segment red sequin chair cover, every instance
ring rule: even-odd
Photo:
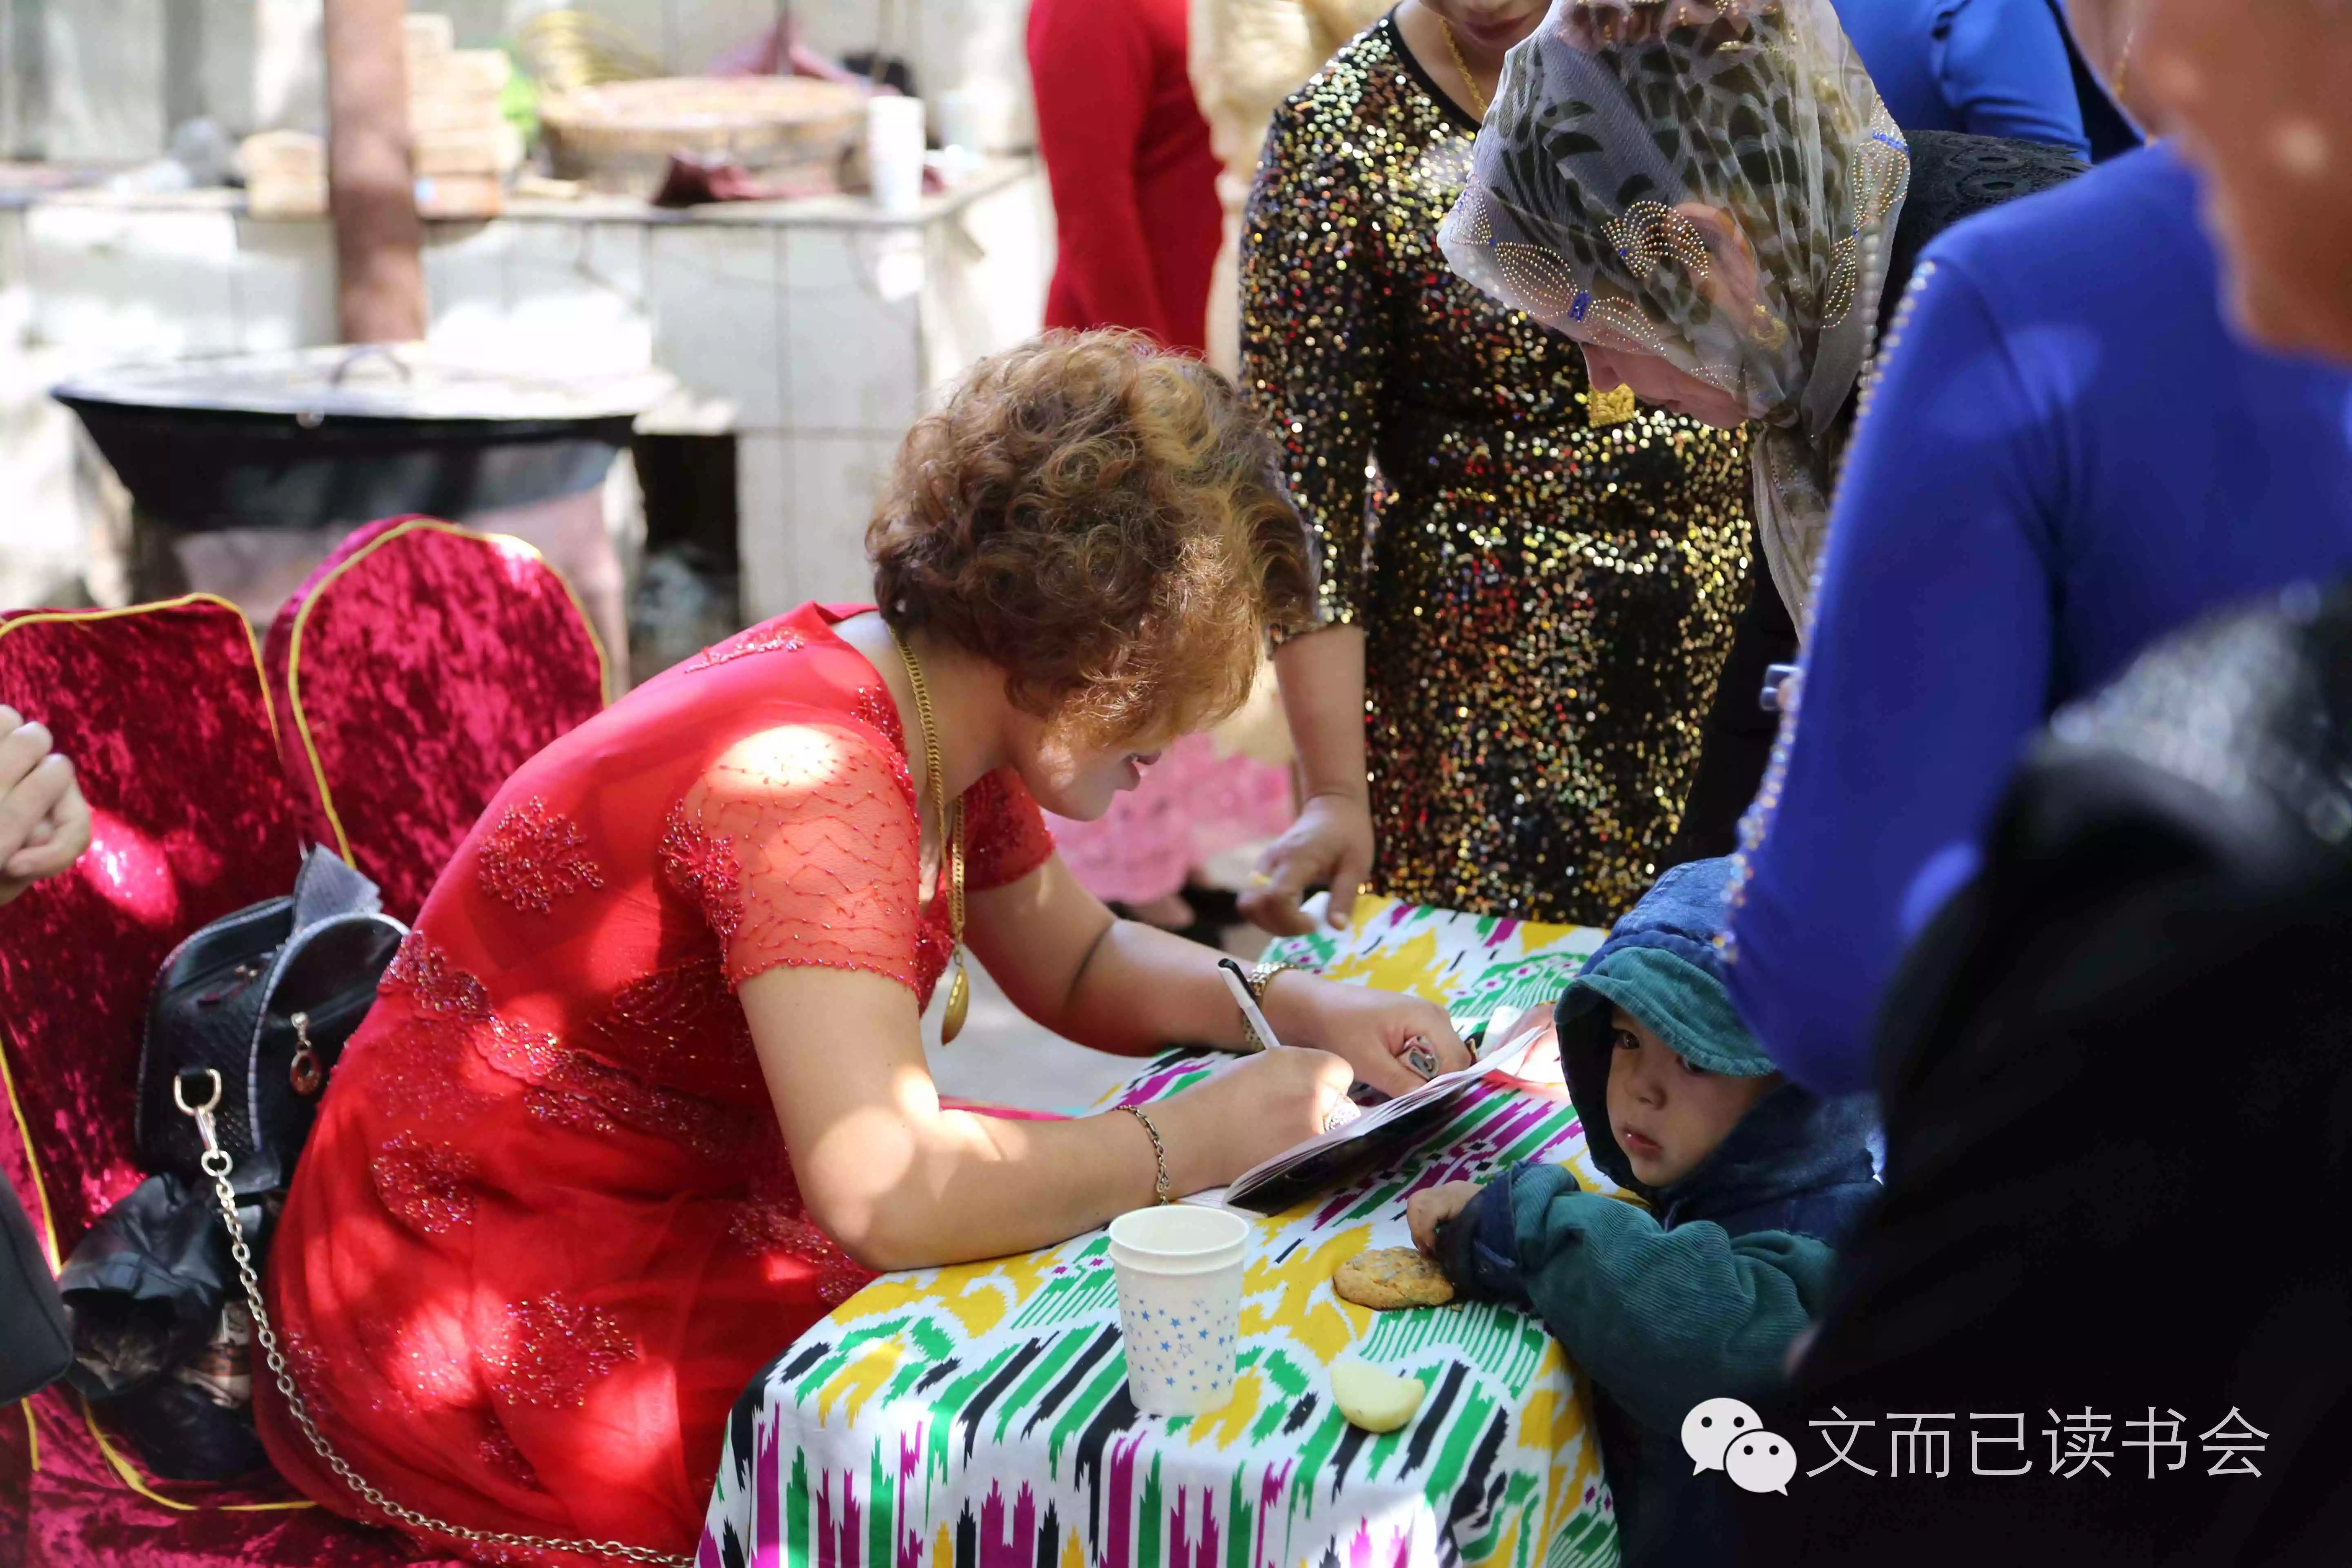
[[[119,611],[24,612],[0,617],[0,701],[47,725],[75,766],[93,816],[93,846],[70,871],[0,908],[0,1068],[5,1068],[6,1117],[0,1117],[0,1163],[56,1257],[69,1251],[95,1217],[141,1179],[131,1154],[137,1061],[152,980],[171,948],[205,921],[289,889],[299,862],[297,813],[278,762],[258,654],[241,613],[220,599],[194,596]],[[254,1486],[202,1486],[151,1480],[102,1433],[79,1398],[59,1386],[0,1415],[0,1565],[59,1568],[135,1563],[142,1568],[238,1568],[303,1564],[366,1568],[409,1560],[391,1536],[359,1529],[298,1499],[274,1478]]]
[[[279,747],[310,838],[334,846],[381,887],[387,913],[413,921],[433,883],[492,795],[520,763],[602,708],[604,660],[585,616],[562,579],[525,543],[410,516],[371,523],[348,537],[278,613],[268,632],[265,660],[281,719]]]

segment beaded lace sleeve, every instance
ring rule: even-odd
[[[1000,769],[982,778],[965,793],[968,889],[982,890],[1010,885],[1031,873],[1055,852],[1055,843],[1034,800],[1011,769]]]
[[[735,985],[779,964],[866,970],[917,988],[919,842],[911,784],[903,759],[858,726],[815,720],[757,732],[736,742],[684,792],[667,822],[660,852],[662,874],[671,887],[699,910],[720,940],[728,981]]]

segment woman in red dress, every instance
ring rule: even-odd
[[[1045,310],[1048,327],[1118,327],[1147,331],[1164,346],[1203,354],[1212,275],[1223,237],[1223,214],[1215,185],[1221,168],[1194,95],[1188,67],[1187,0],[1031,0],[1026,38],[1039,148],[1051,185],[1058,250]]]
[[[363,1520],[388,1517],[338,1476],[321,1443],[392,1503],[457,1529],[405,1526],[424,1549],[502,1562],[588,1562],[622,1546],[684,1553],[698,1532],[730,1403],[761,1365],[880,1268],[940,1265],[1051,1245],[1155,1197],[1214,1185],[1318,1129],[1356,1076],[1391,1091],[1417,1081],[1395,1056],[1421,1035],[1454,1067],[1469,1059],[1436,1007],[1287,973],[1265,987],[1269,1022],[1298,1049],[1270,1053],[1151,1111],[1165,1163],[1137,1117],[1003,1121],[943,1108],[925,1068],[919,1016],[955,951],[961,881],[973,952],[1032,1017],[1073,1039],[1135,1054],[1180,1040],[1241,1047],[1244,1029],[1206,948],[1110,916],[1059,864],[1038,812],[1098,816],[1169,742],[1241,700],[1268,628],[1307,616],[1313,597],[1304,533],[1275,479],[1275,451],[1221,376],[1123,335],[1053,336],[991,361],[909,436],[868,536],[883,611],[803,605],[656,679],[527,763],[497,796],[438,882],[329,1090],[272,1247],[270,1302],[318,1441],[268,1392],[261,1424],[274,1461],[313,1499]]]

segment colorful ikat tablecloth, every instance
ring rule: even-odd
[[[1409,1194],[1447,1180],[1479,1179],[1527,1158],[1570,1163],[1586,1186],[1607,1192],[1565,1093],[1495,1077],[1467,1092],[1443,1125],[1389,1166],[1261,1221],[1246,1275],[1235,1397],[1202,1418],[1139,1415],[1128,1396],[1112,1270],[1100,1231],[1024,1258],[885,1277],[844,1305],[754,1379],[732,1417],[699,1555],[704,1568],[1580,1568],[1618,1561],[1613,1515],[1590,1422],[1589,1389],[1537,1321],[1487,1303],[1377,1314],[1336,1299],[1329,1279],[1341,1260],[1366,1247],[1410,1245],[1403,1216]],[[1556,996],[1601,938],[1598,931],[1469,917],[1365,899],[1354,930],[1279,943],[1274,954],[1339,978],[1421,994],[1449,1007],[1464,1028]],[[1332,1405],[1327,1368],[1344,1353],[1419,1378],[1429,1389],[1419,1415],[1401,1432],[1378,1436],[1349,1426]],[[1231,1058],[1171,1052],[1112,1100],[1139,1103],[1176,1092]]]

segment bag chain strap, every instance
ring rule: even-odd
[[[184,1078],[173,1078],[173,1098],[180,1110],[194,1120],[204,1147],[199,1164],[211,1180],[230,1237],[232,1253],[253,1322],[256,1340],[264,1352],[274,1384],[316,1454],[352,1492],[375,1510],[415,1531],[469,1542],[546,1552],[580,1552],[663,1568],[693,1568],[693,1558],[615,1542],[551,1538],[518,1532],[477,1531],[443,1521],[394,1501],[358,1473],[327,1441],[299,1394],[264,1304],[252,1254],[237,1215],[236,1197],[228,1179],[234,1162],[217,1142],[214,1114],[222,1094],[222,1080],[216,1069],[205,1068],[212,1084],[211,1097],[200,1106],[190,1106],[184,1092]]]

